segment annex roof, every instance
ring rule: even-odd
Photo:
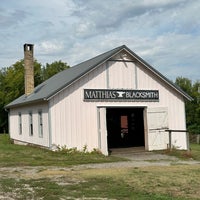
[[[90,71],[94,69],[108,60],[112,57],[124,50],[126,51],[134,57],[137,61],[141,63],[148,69],[158,76],[165,82],[188,100],[192,100],[192,98],[164,76],[150,65],[132,51],[127,47],[127,46],[123,45],[116,48],[106,52],[88,60],[74,66],[56,74],[36,87],[34,89],[33,93],[27,96],[25,94],[13,101],[7,105],[6,104],[6,108],[9,108],[18,106],[35,102],[45,101],[46,100],[47,101],[53,96],[71,84]]]

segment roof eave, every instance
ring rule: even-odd
[[[77,77],[73,79],[70,83],[68,83],[61,88],[60,88],[56,91],[55,91],[47,96],[45,99],[46,100],[52,99],[51,98],[77,81],[81,78],[97,68],[101,65],[108,61],[109,59],[113,57],[119,53],[124,50],[128,51],[137,61],[141,63],[154,74],[160,78],[162,80],[173,88],[186,99],[186,100],[191,101],[194,99],[191,97],[186,93],[179,88],[173,83],[159,72],[150,65],[140,57],[131,50],[125,45],[122,45],[120,49],[113,54],[109,56],[102,61],[98,62],[100,63],[95,64],[95,66],[91,66],[86,72],[82,73]]]
[[[71,81],[65,85],[61,88],[56,91],[55,91],[46,97],[45,100],[49,100],[50,99],[54,96],[58,94],[58,93],[62,91],[74,83],[79,80],[86,75],[97,68],[101,65],[108,61],[110,58],[114,56],[120,52],[125,49],[126,46],[124,45],[120,47],[122,48],[120,49],[110,56],[109,56],[102,61],[98,62],[100,63],[95,64],[95,66],[91,66],[86,72],[82,73],[77,77],[75,78]]]
[[[155,74],[166,83],[176,90],[179,93],[183,96],[186,100],[191,101],[193,100],[193,98],[179,88],[167,78],[159,72],[145,61],[131,50],[127,47],[125,45],[125,48],[137,61],[141,63],[153,73]]]
[[[45,102],[46,101],[47,103],[47,99],[43,98],[44,99],[39,99],[26,102],[22,102],[18,103],[11,105],[13,104],[9,105],[9,104],[4,107],[4,109],[8,109],[17,107],[24,106],[35,103],[36,105],[36,103]]]

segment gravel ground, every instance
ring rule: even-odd
[[[128,161],[109,163],[91,164],[87,164],[79,165],[68,167],[39,166],[35,167],[4,167],[0,168],[0,178],[13,178],[17,180],[22,179],[31,179],[50,178],[56,181],[60,181],[59,177],[65,176],[69,176],[70,180],[70,183],[78,180],[72,180],[73,178],[69,174],[78,172],[79,170],[96,169],[120,168],[130,168],[134,167],[134,168],[150,166],[159,166],[182,165],[200,165],[199,161],[190,160],[184,161],[172,156],[163,155],[150,152],[141,152],[137,153],[115,153],[114,156],[122,157],[128,159]],[[5,200],[12,200],[16,199],[9,197],[14,195],[7,194],[0,192],[0,199]]]
[[[114,163],[109,163],[91,164],[87,164],[75,166],[74,165],[73,169],[81,169],[88,168],[86,169],[93,168],[117,168],[132,167],[136,167],[155,166],[166,166],[182,164],[192,165],[196,164],[200,164],[200,161],[190,160],[186,160],[186,161],[178,159],[177,157],[159,154],[151,152],[140,152],[136,153],[116,153],[112,155],[115,156],[125,158],[129,160],[127,161],[120,162]]]
[[[98,168],[96,169],[111,168],[128,168],[135,167],[156,166],[162,166],[179,165],[183,164],[184,165],[200,165],[200,161],[190,160],[181,160],[175,157],[149,152],[141,152],[137,153],[130,153],[132,154],[127,153],[123,154],[119,153],[118,155],[117,152],[114,156],[126,158],[129,160],[127,161],[117,162],[107,163],[91,164],[87,164],[77,165],[69,167],[51,167],[53,166],[47,167],[40,166],[34,167],[4,167],[0,168],[0,176],[1,178],[5,177],[16,178],[20,179],[21,178],[37,178],[43,174],[39,173],[44,170],[45,171],[51,171],[50,176],[58,175],[63,172],[64,173],[68,171],[75,170],[93,169]]]

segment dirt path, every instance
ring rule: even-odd
[[[86,169],[93,168],[122,168],[137,167],[156,166],[161,166],[180,165],[192,165],[199,164],[200,166],[200,161],[190,160],[181,160],[176,157],[160,154],[155,153],[151,152],[141,152],[137,153],[130,153],[132,154],[127,153],[123,154],[124,153],[118,153],[114,154],[114,156],[121,157],[128,159],[130,161],[126,161],[114,163],[109,163],[93,164],[79,165],[74,167],[74,169],[81,169],[88,168]]]
[[[135,153],[117,154],[114,156],[123,157],[129,159],[128,161],[108,163],[92,164],[88,164],[78,165],[67,167],[43,166],[29,167],[31,166],[1,167],[0,170],[0,174],[1,180],[13,180],[17,183],[21,181],[38,181],[44,179],[50,180],[58,185],[64,186],[67,185],[75,185],[80,182],[84,182],[86,177],[91,177],[103,174],[106,176],[120,176],[126,174],[126,172],[132,168],[141,168],[163,166],[173,166],[177,165],[178,168],[181,165],[185,167],[188,165],[192,165],[199,168],[200,162],[192,160],[183,161],[175,157],[147,152],[141,153]],[[15,200],[16,195],[21,191],[22,187],[17,188],[17,185],[15,185],[13,190],[9,191],[9,187],[7,192],[3,192],[0,185],[0,199],[9,200]],[[24,184],[25,189],[28,194],[34,194],[35,189],[29,184]],[[109,200],[106,198],[98,198],[104,200]],[[79,198],[68,198],[71,199],[81,199]],[[90,199],[98,199],[96,198],[87,198]],[[31,199],[35,199],[34,197]]]
[[[22,178],[29,179],[33,178],[34,179],[46,177],[55,177],[64,175],[73,171],[76,171],[88,169],[97,169],[120,168],[144,167],[153,166],[159,166],[182,165],[200,165],[200,161],[188,160],[184,161],[172,156],[157,154],[150,152],[139,152],[141,153],[127,154],[117,154],[114,156],[123,157],[129,159],[129,161],[117,162],[109,163],[91,164],[87,164],[77,165],[69,167],[51,167],[53,166],[45,167],[41,166],[33,167],[6,167],[0,168],[0,177],[21,179]]]

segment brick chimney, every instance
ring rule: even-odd
[[[25,75],[25,94],[27,95],[31,94],[34,90],[34,65],[33,50],[33,46],[35,45],[31,44],[24,44],[24,59]]]

